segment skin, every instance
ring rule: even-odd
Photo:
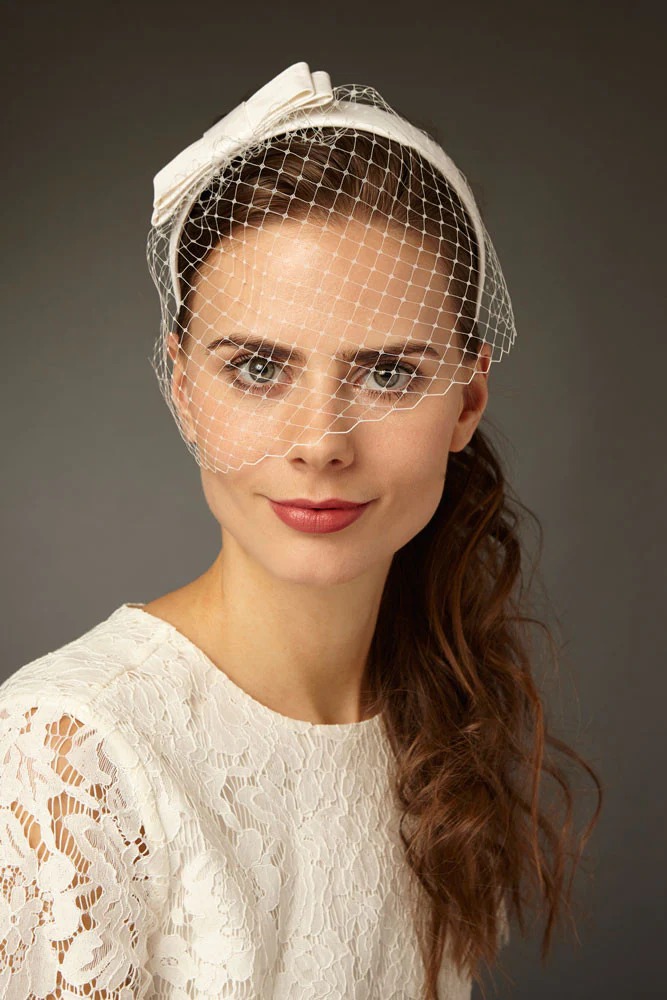
[[[173,624],[250,696],[282,715],[319,724],[354,723],[369,717],[365,665],[392,556],[430,521],[443,494],[449,453],[466,447],[487,405],[490,350],[486,344],[473,369],[458,367],[463,354],[450,342],[452,318],[441,312],[448,281],[434,272],[431,253],[378,229],[351,222],[346,229],[290,223],[247,232],[244,242],[218,246],[200,269],[187,339],[180,350],[172,333],[169,346],[174,365],[172,389],[186,435],[221,472],[201,467],[203,493],[221,532],[221,548],[209,568],[198,579],[147,604],[145,610]],[[361,386],[383,389],[386,381],[369,376],[369,370],[334,359],[341,346],[383,347],[385,340],[409,337],[439,344],[444,362],[411,355],[398,359],[441,379],[415,404],[374,402],[373,419],[353,424],[368,403]],[[208,354],[205,347],[216,337],[240,329],[303,350],[309,360],[305,368],[278,365],[267,376],[278,383],[266,398],[248,395],[221,379],[221,364],[247,352],[230,346]],[[267,499],[332,497],[372,502],[360,518],[347,528],[328,534],[305,534],[280,522]],[[283,442],[280,456],[265,454],[277,432]],[[251,364],[244,367],[244,384],[252,384]],[[244,458],[253,463],[231,470],[230,464]],[[337,390],[343,377],[355,383]],[[279,417],[279,423],[266,421],[269,412]]]

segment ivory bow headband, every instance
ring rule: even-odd
[[[422,154],[449,182],[460,198],[472,221],[479,249],[479,268],[476,311],[478,317],[485,280],[486,255],[484,226],[472,192],[463,174],[441,147],[425,133],[398,115],[376,106],[337,98],[326,71],[310,72],[307,62],[297,62],[283,71],[205,132],[202,137],[184,149],[154,176],[154,203],[151,225],[156,228],[171,225],[169,248],[169,268],[177,308],[181,306],[180,284],[177,265],[178,247],[182,227],[193,204],[215,175],[243,149],[278,134],[310,126],[352,127],[364,132],[374,133],[398,142]]]

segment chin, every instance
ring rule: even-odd
[[[315,557],[311,553],[299,557],[293,549],[289,554],[279,560],[278,565],[265,567],[275,576],[285,582],[316,588],[324,588],[346,583],[364,574],[368,569],[368,561],[363,561],[358,558],[351,558],[341,553],[327,552],[318,553]]]

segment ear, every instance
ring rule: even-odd
[[[171,380],[171,397],[178,414],[183,431],[188,441],[193,444],[196,439],[194,422],[190,410],[190,403],[187,392],[188,375],[186,367],[187,357],[180,343],[176,333],[173,331],[168,334],[167,349],[173,365]]]
[[[461,408],[458,420],[452,435],[450,451],[455,453],[464,449],[471,439],[481,419],[488,401],[488,378],[491,361],[491,346],[484,341],[475,364],[475,373],[469,383],[463,385],[461,397]]]

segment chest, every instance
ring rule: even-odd
[[[236,1000],[301,1000],[318,997],[339,1000],[422,1000],[423,968],[410,916],[410,897],[415,888],[404,857],[385,759],[360,760],[324,747],[248,747],[244,735],[227,732],[224,752],[199,739],[181,753],[165,755],[155,798],[168,843],[170,886],[167,904],[150,947],[150,969],[158,997],[232,997]],[[469,1000],[471,988],[444,969],[442,1000]]]

